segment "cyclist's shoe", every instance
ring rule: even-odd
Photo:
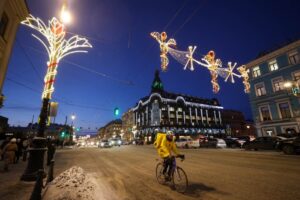
[[[177,156],[183,160],[185,159],[185,155],[184,154],[181,154]]]

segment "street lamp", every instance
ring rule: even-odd
[[[64,24],[54,17],[48,22],[48,26],[40,19],[30,15],[21,23],[39,32],[43,37],[39,37],[33,34],[32,34],[38,41],[42,43],[48,53],[47,72],[44,79],[44,87],[42,95],[42,106],[39,118],[39,125],[38,132],[36,136],[33,141],[33,148],[29,150],[30,155],[27,167],[24,173],[21,178],[21,180],[28,181],[35,181],[37,172],[39,169],[43,169],[45,147],[46,141],[44,137],[44,133],[46,126],[46,122],[48,117],[49,103],[52,97],[54,90],[54,86],[55,78],[57,74],[57,70],[60,60],[66,56],[74,53],[87,52],[86,50],[82,50],[82,48],[91,48],[92,46],[86,38],[80,37],[77,35],[73,36],[69,39],[65,39],[66,32]]]
[[[72,126],[73,128],[73,123],[76,117],[73,113],[71,116],[72,122]]]

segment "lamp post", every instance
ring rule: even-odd
[[[75,53],[88,52],[80,48],[91,48],[92,46],[86,38],[80,37],[77,35],[73,36],[69,39],[65,39],[66,32],[65,29],[64,24],[54,17],[49,21],[47,25],[40,19],[31,15],[21,22],[21,23],[39,32],[43,37],[39,37],[33,34],[32,34],[38,41],[42,43],[48,53],[47,72],[44,79],[44,87],[42,95],[42,107],[40,112],[39,121],[39,125],[38,132],[36,136],[33,140],[33,148],[29,149],[30,154],[28,164],[23,175],[22,174],[21,180],[28,181],[36,181],[36,175],[39,169],[43,169],[44,157],[44,153],[47,149],[45,148],[46,144],[46,141],[44,137],[44,133],[48,116],[49,106],[49,101],[51,100],[54,90],[54,86],[55,78],[57,74],[57,70],[60,60],[66,56]]]

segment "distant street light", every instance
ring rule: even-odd
[[[46,140],[44,137],[44,133],[46,126],[46,122],[48,117],[49,103],[52,97],[52,93],[54,92],[54,87],[55,78],[57,74],[57,70],[60,60],[66,56],[74,53],[87,52],[86,50],[80,50],[83,48],[91,48],[92,46],[86,38],[80,37],[76,35],[66,40],[65,37],[66,33],[64,23],[63,23],[54,17],[48,22],[48,26],[40,19],[31,15],[21,22],[21,23],[39,32],[43,37],[39,37],[33,34],[33,35],[38,41],[42,43],[48,53],[47,72],[44,79],[44,89],[42,94],[42,98],[43,102],[42,107],[39,118],[39,127],[38,132],[36,136],[33,141],[33,149],[30,150],[30,155],[27,167],[24,173],[21,178],[21,180],[28,181],[35,181],[36,177],[37,171],[44,168],[44,153],[46,150]],[[64,14],[64,17],[66,20],[68,15]]]

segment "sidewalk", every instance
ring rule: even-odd
[[[25,162],[24,163],[21,159],[17,164],[10,164],[9,167],[9,171],[4,173],[3,169],[4,161],[0,161],[0,200],[26,200],[30,199],[30,196],[33,190],[35,182],[28,182],[20,181],[20,178],[24,171],[27,165],[27,161]]]

